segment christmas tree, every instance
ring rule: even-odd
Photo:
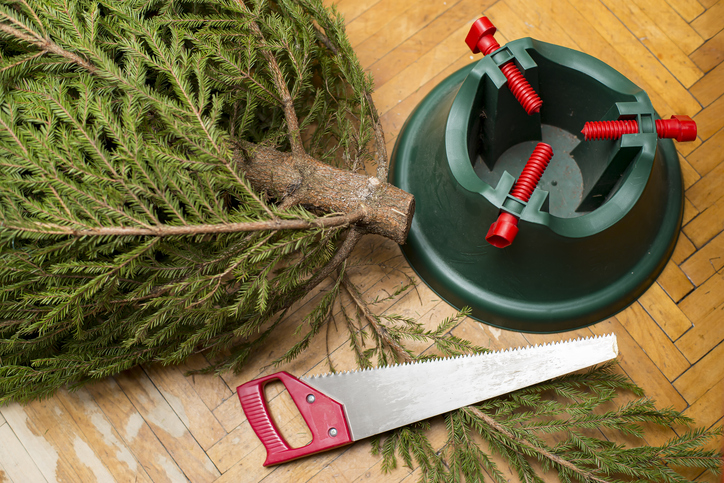
[[[207,351],[219,371],[238,369],[261,346],[289,308],[324,280],[331,279],[332,285],[306,319],[307,333],[282,359],[296,357],[329,320],[335,299],[345,292],[355,303],[369,330],[362,334],[349,324],[360,366],[416,359],[403,343],[405,338],[430,340],[446,355],[479,349],[447,333],[458,319],[444,320],[436,331],[424,331],[413,319],[377,316],[361,298],[345,271],[346,261],[362,235],[378,234],[403,244],[415,209],[412,196],[387,183],[387,155],[380,121],[371,98],[372,80],[361,68],[345,36],[342,20],[315,0],[3,0],[0,13],[0,403],[47,397],[64,385],[75,387],[147,362],[179,363],[195,352]],[[686,481],[665,464],[716,468],[717,454],[699,449],[715,432],[690,431],[664,448],[639,449],[635,454],[575,430],[609,424],[611,428],[639,435],[638,422],[688,423],[679,413],[657,410],[645,399],[605,416],[590,416],[591,409],[613,398],[617,389],[636,390],[606,368],[448,415],[449,455],[435,454],[419,427],[404,429],[388,437],[378,448],[388,465],[394,465],[396,451],[408,463],[416,459],[432,482],[461,476],[479,480],[483,467],[496,474],[484,452],[467,442],[473,432],[487,438],[493,450],[511,460],[524,481],[541,481],[525,461],[537,458],[558,471],[562,481],[619,481],[609,474],[650,481]],[[563,443],[551,448],[534,431],[552,432],[561,428],[570,436]],[[545,390],[569,399],[569,403],[541,403]],[[361,350],[365,334],[375,343],[373,349]],[[364,171],[376,164],[374,176]]]

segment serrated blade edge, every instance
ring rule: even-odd
[[[349,372],[301,378],[303,382],[343,404],[353,439],[358,440],[507,393],[613,359],[619,354],[615,334],[600,336],[472,355]]]

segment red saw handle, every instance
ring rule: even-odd
[[[274,465],[351,443],[352,439],[344,413],[343,405],[313,388],[286,372],[280,372],[245,383],[236,389],[243,409],[253,430],[267,450],[267,458],[263,466]],[[286,442],[271,419],[264,395],[264,387],[267,383],[276,380],[282,381],[310,430],[314,439],[304,447],[293,448]]]

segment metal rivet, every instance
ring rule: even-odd
[[[336,429],[337,428],[331,428],[330,427],[329,434],[332,437],[336,437],[338,433]]]
[[[309,394],[306,398],[306,401],[310,404],[314,403],[315,401],[315,396],[313,394]]]

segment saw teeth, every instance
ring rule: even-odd
[[[327,373],[319,375],[305,376],[301,377],[302,380],[312,380],[333,377],[339,377],[347,375],[369,371],[381,371],[393,369],[401,367],[438,362],[445,360],[478,357],[491,357],[500,354],[510,352],[515,352],[571,343],[613,337],[613,333],[610,334],[596,335],[574,338],[570,338],[567,340],[561,340],[545,343],[525,346],[511,347],[487,352],[463,354],[456,356],[448,356],[436,359],[414,362],[406,362],[383,366],[349,370],[341,372]]]

